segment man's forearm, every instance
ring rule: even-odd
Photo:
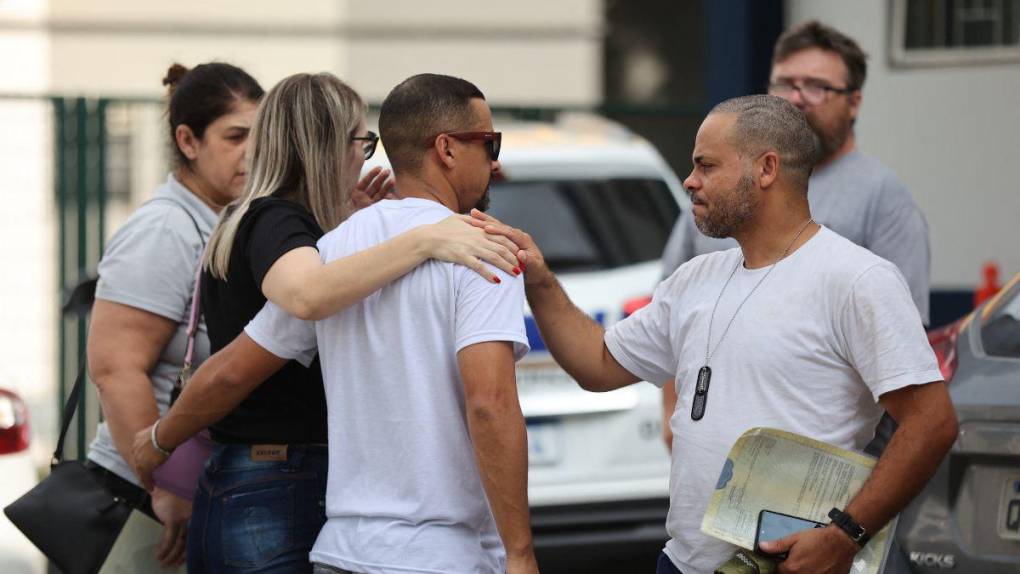
[[[287,363],[287,359],[276,356],[267,351],[242,332],[235,340],[205,361],[192,377],[176,402],[160,423],[157,433],[157,441],[162,448],[173,449],[201,430],[218,421],[231,412],[258,386]]]
[[[247,396],[248,392],[233,385],[216,385],[214,380],[208,378],[200,381],[189,383],[178,400],[162,419],[157,431],[157,441],[163,448],[170,449],[175,448],[202,430],[218,421],[228,414]]]
[[[524,419],[520,406],[515,379],[513,346],[507,341],[490,341],[467,346],[458,352],[458,361],[464,392],[465,415],[481,481],[509,560],[534,562],[527,493],[527,438]]]
[[[553,276],[549,281],[534,285],[527,285],[526,293],[529,304],[546,347],[559,365],[584,388],[592,391],[609,390],[637,380],[625,372],[607,352],[604,343],[605,330],[571,302],[559,283]]]
[[[203,364],[187,384],[176,402],[163,418],[157,430],[157,440],[161,447],[168,449],[175,448],[205,428],[218,421],[231,412],[261,381],[236,381],[226,376],[229,365],[226,359],[217,353]]]
[[[467,408],[468,426],[485,491],[504,545],[509,556],[528,554],[532,552],[532,543],[527,492],[527,476],[528,466],[527,439],[524,419],[517,401],[515,397],[502,406]]]
[[[935,472],[957,436],[955,416],[933,418],[915,417],[901,423],[868,480],[857,495],[849,502],[846,511],[872,535],[882,528],[920,492]]]

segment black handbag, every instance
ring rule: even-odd
[[[114,495],[81,460],[63,460],[64,440],[77,407],[85,376],[85,363],[83,362],[62,413],[61,431],[51,465],[51,473],[31,490],[4,508],[4,514],[65,574],[95,574],[102,566],[128,518],[133,508],[124,498]]]
[[[83,360],[62,413],[60,434],[52,460],[50,474],[28,492],[4,508],[5,515],[64,574],[96,574],[102,568],[133,510],[138,509],[155,520],[146,491],[116,477],[112,480],[125,484],[111,487],[81,460],[63,460],[64,442],[85,386],[86,364]],[[88,313],[94,300],[96,280],[92,279],[77,286],[64,307],[64,312]],[[194,312],[189,327],[188,362],[180,378],[187,378],[193,352],[197,318]],[[148,202],[167,201],[179,205],[191,221],[204,247],[205,241],[197,221],[183,205],[166,197],[155,197]],[[192,304],[197,305],[197,279]]]

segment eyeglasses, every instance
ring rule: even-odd
[[[350,139],[355,142],[359,141],[363,142],[362,146],[363,146],[364,159],[367,160],[371,158],[374,154],[380,137],[372,131],[367,131],[365,136],[354,136]]]
[[[799,92],[804,102],[809,105],[821,105],[827,98],[829,93],[848,94],[855,92],[857,88],[850,87],[838,88],[823,83],[811,82],[807,82],[799,86],[791,82],[785,81],[770,83],[768,86],[768,94],[788,98],[794,91]]]
[[[483,141],[491,161],[497,161],[501,147],[501,132],[451,131],[453,132],[442,132],[430,139],[429,145],[440,135],[444,134],[456,139],[463,141],[474,141],[478,140]]]

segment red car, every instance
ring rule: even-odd
[[[37,469],[29,451],[30,439],[27,408],[21,398],[14,392],[0,388],[0,508],[5,506],[32,488],[38,480]],[[35,574],[45,572],[45,563],[43,557],[35,547],[4,515],[0,513],[0,572],[7,574]]]

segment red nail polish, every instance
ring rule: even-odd
[[[502,282],[498,276],[493,276],[493,278],[494,282],[498,284]]]
[[[516,266],[513,270],[513,271],[515,275],[519,275],[521,272],[522,271],[518,268]]]

